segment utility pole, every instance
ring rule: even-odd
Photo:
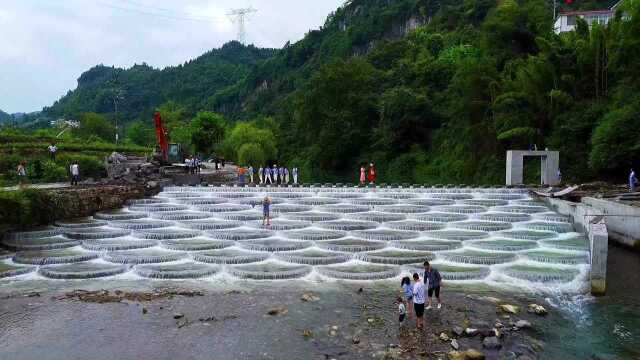
[[[246,40],[246,23],[249,19],[250,15],[257,12],[257,10],[250,6],[246,8],[231,9],[227,15],[233,23],[238,25],[237,39],[240,43],[245,44]]]
[[[118,109],[118,101],[124,99],[124,96],[123,96],[121,91],[119,89],[114,95],[112,99],[114,105],[115,117],[115,131],[116,129],[115,136],[115,141],[117,145],[119,141],[119,140]]]

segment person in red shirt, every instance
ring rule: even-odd
[[[377,175],[377,172],[373,163],[370,163],[369,169],[368,172],[368,180],[370,184],[375,184]]]

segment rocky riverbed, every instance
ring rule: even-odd
[[[0,345],[7,358],[18,360],[39,358],[54,359],[317,359],[543,359],[544,347],[539,324],[556,315],[528,305],[542,303],[540,299],[505,295],[480,291],[468,294],[458,289],[443,289],[444,308],[426,311],[426,325],[423,331],[416,330],[412,319],[399,327],[394,299],[399,291],[390,283],[373,285],[345,283],[317,284],[264,284],[247,282],[230,289],[176,288],[174,283],[133,286],[129,284],[121,288],[114,284],[106,289],[84,287],[43,290],[34,288],[17,290],[2,295],[0,317]]]

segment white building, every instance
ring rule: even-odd
[[[564,32],[569,32],[575,30],[576,26],[576,19],[581,18],[586,21],[589,26],[595,23],[598,23],[604,25],[608,24],[611,19],[615,16],[616,7],[618,6],[619,2],[608,9],[587,11],[573,11],[561,12],[557,18],[554,25],[554,31],[558,34]]]

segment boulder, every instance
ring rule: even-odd
[[[484,360],[485,358],[484,354],[481,352],[477,350],[473,349],[468,349],[470,350],[465,351],[465,359],[468,360]]]
[[[450,340],[449,336],[445,333],[444,332],[440,334],[439,339],[446,342]]]
[[[483,341],[483,347],[487,349],[500,349],[502,346],[500,342],[497,337],[493,336],[494,337],[486,337]]]
[[[448,359],[451,360],[465,360],[466,358],[466,353],[464,352],[456,351],[452,351],[448,353]]]
[[[464,332],[466,336],[472,337],[477,335],[478,333],[478,329],[472,328],[466,328]]]
[[[516,322],[515,325],[518,329],[527,329],[532,327],[530,326],[532,326],[530,322],[525,320],[520,320]]]
[[[503,304],[499,306],[499,309],[504,312],[512,314],[516,314],[519,312],[519,308],[517,306],[508,304]]]
[[[464,329],[462,327],[458,326],[454,326],[452,330],[452,333],[459,337],[463,335],[464,333]]]
[[[456,350],[460,349],[459,348],[459,345],[456,339],[452,339],[451,342],[451,346]]]
[[[530,313],[534,313],[537,315],[544,316],[548,314],[547,310],[542,306],[537,304],[530,304],[528,307],[528,312]]]

